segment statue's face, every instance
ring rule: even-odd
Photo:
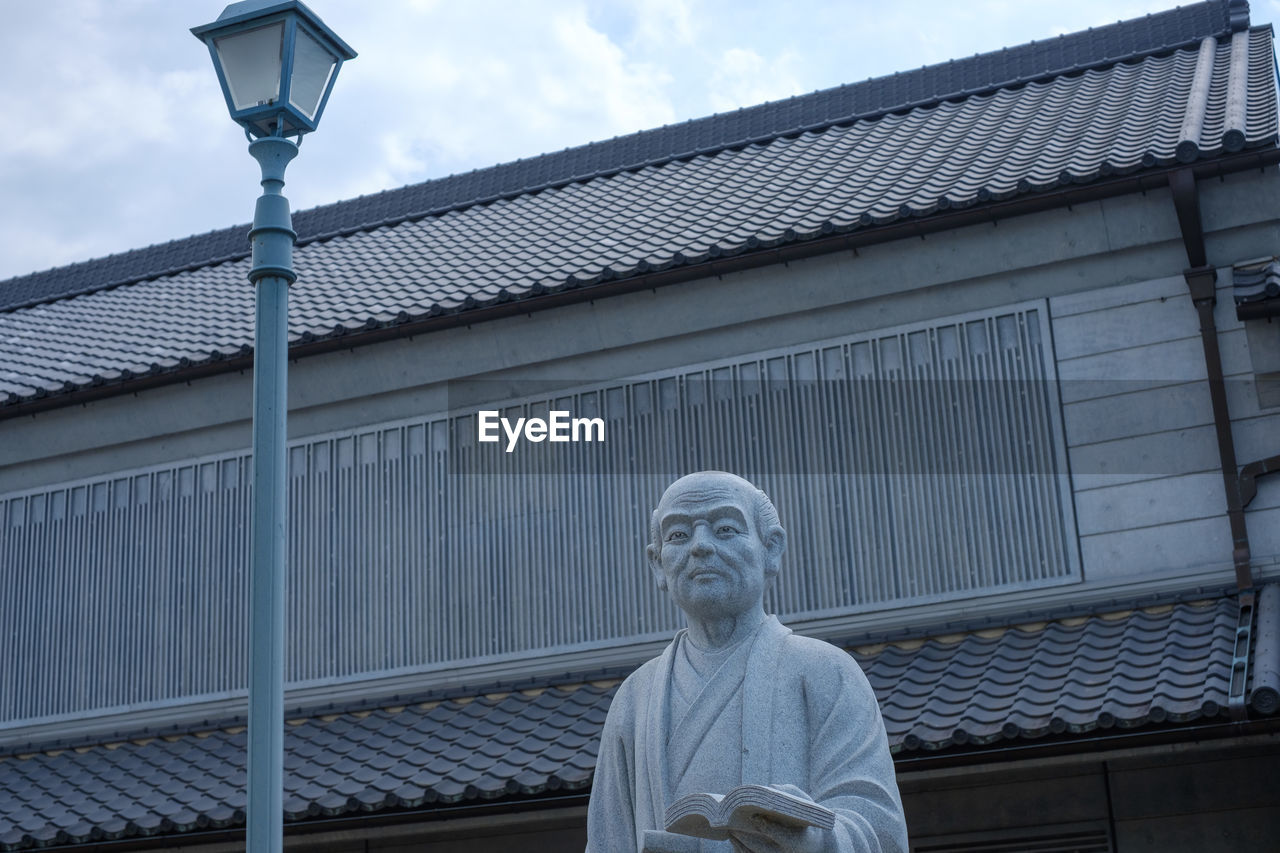
[[[723,478],[685,479],[669,490],[658,507],[658,553],[649,552],[659,587],[668,591],[675,603],[690,616],[705,618],[739,615],[761,604],[768,580],[777,572],[777,561],[756,529],[752,497],[736,483]]]

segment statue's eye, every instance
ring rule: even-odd
[[[741,532],[735,527],[728,524],[722,524],[717,529],[717,533],[724,535],[732,535]]]
[[[687,534],[683,531],[679,530],[673,530],[666,536],[666,541],[671,542],[681,541],[687,538]]]

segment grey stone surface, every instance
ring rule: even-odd
[[[652,834],[665,826],[664,812],[677,799],[695,793],[724,794],[740,784],[768,785],[808,797],[837,812],[835,829],[797,829],[758,819],[755,832],[731,831],[728,842],[700,840],[689,850],[781,851],[907,851],[906,827],[884,727],[875,696],[860,669],[846,654],[830,644],[794,635],[763,610],[764,593],[778,573],[787,539],[771,501],[750,483],[725,472],[702,472],[683,477],[667,489],[652,517],[648,558],[656,582],[685,613],[687,624],[662,655],[639,668],[617,691],[602,733],[588,819],[588,852],[675,850],[677,842]]]

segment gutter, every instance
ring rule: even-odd
[[[567,287],[551,292],[416,318],[403,314],[382,324],[371,319],[355,329],[339,328],[321,339],[305,335],[287,348],[291,361],[313,355],[479,323],[624,294],[842,251],[857,252],[858,248],[908,238],[925,239],[929,234],[981,224],[993,224],[1002,219],[1173,186],[1172,174],[1187,172],[1201,179],[1280,164],[1280,148],[1272,145],[1189,165],[1176,164],[1135,174],[1114,176],[1086,184],[1059,186],[1051,190],[1026,192],[1013,199],[983,203],[963,209],[944,209],[878,226],[865,226],[848,233],[796,235],[779,245],[724,256],[716,246],[705,256],[687,259],[679,265],[623,278],[611,278],[606,270],[595,283]],[[214,353],[209,361],[169,367],[154,366],[150,371],[92,385],[72,387],[11,403],[0,403],[0,421],[219,374],[250,369],[254,359],[248,346],[224,353]]]
[[[1249,463],[1241,469],[1237,461],[1214,311],[1216,300],[1216,269],[1208,263],[1200,204],[1195,174],[1190,167],[1169,172],[1168,179],[1189,265],[1183,274],[1198,316],[1226,501],[1226,512],[1232,536],[1232,557],[1239,603],[1228,707],[1232,720],[1239,723],[1248,719],[1249,664],[1257,599],[1251,568],[1252,555],[1244,509],[1255,495],[1257,478],[1280,470],[1280,455]]]

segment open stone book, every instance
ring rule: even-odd
[[[674,803],[666,810],[665,821],[667,831],[712,840],[727,840],[732,829],[753,830],[752,818],[760,817],[794,828],[814,826],[829,830],[834,827],[835,815],[833,811],[821,805],[770,787],[750,784],[736,787],[724,795],[701,793],[685,796]]]

